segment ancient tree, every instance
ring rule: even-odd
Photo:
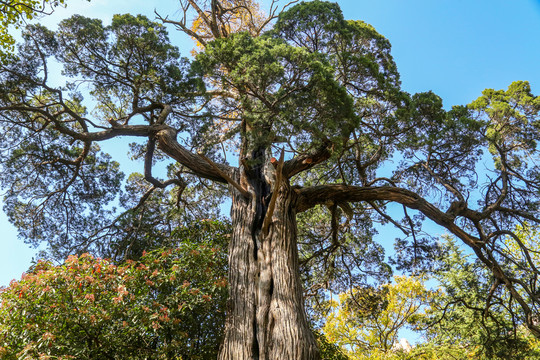
[[[111,240],[132,228],[117,218],[109,227],[104,223],[118,214],[112,205],[120,192],[123,178],[117,163],[100,149],[100,142],[138,137],[147,143],[133,146],[133,156],[144,160],[144,174],[129,179],[142,190],[140,200],[124,196],[122,203],[138,210],[161,189],[173,189],[180,205],[201,195],[188,190],[197,183],[207,191],[225,189],[232,200],[232,234],[229,246],[229,304],[221,359],[318,359],[318,352],[304,308],[301,271],[317,268],[328,274],[310,284],[312,292],[329,287],[333,278],[346,279],[376,274],[375,268],[361,261],[379,256],[382,248],[372,242],[373,222],[387,222],[403,235],[396,248],[399,265],[421,271],[438,244],[421,232],[422,220],[433,221],[462,242],[491,272],[493,282],[489,296],[495,299],[503,293],[522,310],[519,320],[540,336],[535,316],[538,310],[538,270],[530,255],[537,250],[528,247],[513,233],[518,223],[538,224],[540,177],[537,146],[540,102],[526,82],[515,82],[506,90],[488,90],[474,103],[445,110],[439,97],[430,92],[411,95],[402,91],[388,41],[365,22],[345,20],[337,4],[315,1],[288,6],[279,16],[274,7],[267,16],[251,1],[181,1],[186,17],[176,20],[162,17],[158,24],[142,16],[116,15],[110,26],[79,15],[63,21],[55,32],[37,25],[27,28],[17,58],[0,69],[1,185],[6,189],[5,210],[24,238],[33,243],[50,242],[50,251],[58,256],[77,251],[106,252]],[[183,59],[170,43],[163,23],[172,23],[198,41],[195,61]],[[152,168],[157,160],[172,159],[166,179],[161,179]],[[60,66],[67,82],[60,86],[54,71]],[[152,213],[138,218],[139,224],[151,218],[163,225]],[[192,26],[186,20],[192,10],[197,18]],[[508,242],[516,243],[519,251],[508,251]],[[398,204],[402,210],[388,212],[390,204]]]

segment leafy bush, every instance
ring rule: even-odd
[[[69,257],[62,266],[55,266],[49,262],[39,262],[19,281],[14,281],[0,293],[0,359],[211,359],[216,357],[224,324],[224,311],[227,294],[225,237],[224,226],[219,223],[203,222],[196,231],[181,229],[178,236],[193,235],[176,248],[145,253],[140,261],[129,261],[118,266],[106,259],[95,258],[88,254]],[[200,236],[204,232],[215,234],[212,236]]]

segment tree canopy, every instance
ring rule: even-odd
[[[525,222],[539,226],[540,159],[538,150],[540,97],[535,96],[526,80],[514,82],[505,90],[485,90],[475,102],[444,109],[441,98],[432,92],[409,94],[401,89],[399,74],[390,52],[390,43],[370,25],[358,20],[345,20],[338,5],[317,0],[286,5],[281,12],[264,15],[252,1],[185,1],[181,2],[184,19],[155,22],[142,15],[114,15],[111,25],[79,15],[62,21],[56,31],[35,24],[26,28],[16,57],[0,68],[0,130],[5,136],[0,140],[1,186],[6,189],[5,210],[24,238],[34,244],[48,241],[50,257],[63,258],[72,252],[90,252],[128,258],[152,245],[152,228],[158,229],[158,238],[166,240],[175,225],[188,221],[189,214],[213,216],[225,194],[232,199],[229,263],[230,303],[220,359],[279,358],[315,359],[319,357],[304,307],[303,284],[311,309],[329,290],[337,292],[388,279],[390,273],[381,245],[374,241],[375,223],[390,224],[403,234],[396,244],[395,266],[418,274],[427,271],[443,249],[436,239],[421,231],[424,220],[436,223],[461,242],[490,272],[491,290],[505,292],[519,308],[518,321],[538,336],[538,270],[532,255],[537,251],[520,240],[514,229]],[[131,145],[133,156],[144,161],[142,174],[130,176],[125,191],[118,163],[100,149],[99,142],[126,137],[142,139],[146,142]],[[178,49],[170,43],[164,23],[171,23],[197,40],[200,46],[194,61],[181,57]],[[52,86],[51,60],[61,66],[65,84]],[[166,174],[156,175],[155,164],[164,159],[171,161]],[[389,211],[391,203],[400,205],[402,212]],[[191,27],[186,20],[194,12],[196,20]],[[199,207],[187,205],[200,200]]]

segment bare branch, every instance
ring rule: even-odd
[[[284,149],[282,149],[278,163],[276,169],[276,177],[273,191],[268,208],[263,223],[262,228],[262,232],[263,236],[267,236],[269,227],[274,211],[276,202],[281,185],[282,181],[282,176],[284,161]]]
[[[368,201],[368,202],[373,208],[376,212],[386,220],[390,222],[399,229],[406,235],[408,236],[409,232],[402,226],[396,221],[391,217],[386,214],[372,201]]]

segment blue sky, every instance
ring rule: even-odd
[[[338,0],[347,19],[363,20],[371,24],[392,43],[394,56],[401,74],[403,88],[411,93],[431,90],[443,97],[446,108],[456,104],[465,104],[477,98],[485,88],[505,88],[514,80],[530,80],[534,93],[540,93],[540,1],[526,0],[357,0]],[[100,17],[107,22],[114,13],[142,13],[152,18],[155,7],[162,15],[169,14],[173,19],[177,8],[173,0],[148,1],[134,0],[96,0],[89,2],[82,0],[68,0],[68,9],[60,9],[51,16],[40,21],[47,26],[53,26],[61,19],[75,13],[91,17]],[[0,286],[8,284],[11,279],[20,277],[21,273],[27,269],[35,252],[18,239],[15,230],[7,221],[3,212],[0,216]],[[186,56],[193,46],[190,40],[171,29],[171,38]]]

